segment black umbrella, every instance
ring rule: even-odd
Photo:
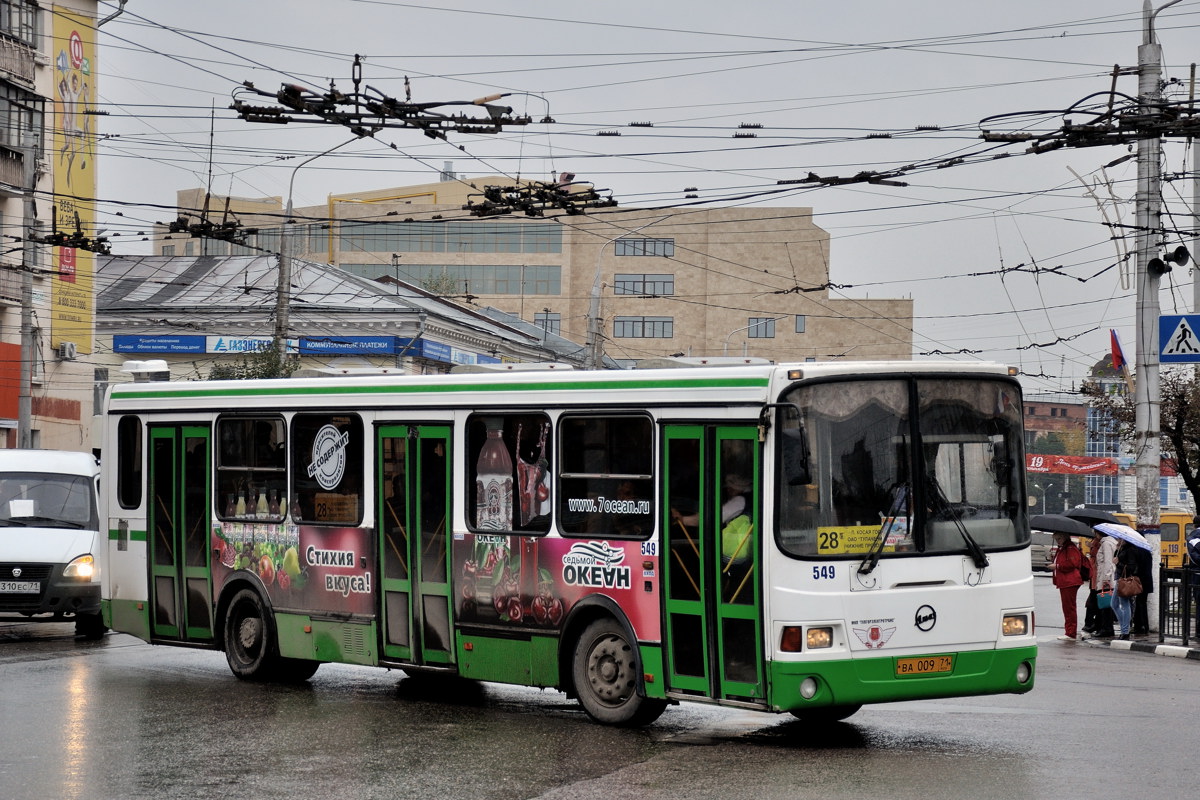
[[[1112,514],[1104,510],[1082,507],[1075,507],[1064,512],[1065,516],[1081,521],[1090,526],[1103,523],[1117,524],[1121,524],[1119,520]]]
[[[1030,520],[1030,527],[1034,530],[1065,534],[1069,536],[1088,537],[1097,537],[1099,534],[1085,522],[1068,516],[1057,514],[1033,515]]]

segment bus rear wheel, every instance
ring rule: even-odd
[[[607,724],[630,727],[646,725],[657,719],[666,707],[667,701],[640,696],[637,691],[638,663],[635,647],[628,640],[624,630],[614,619],[606,618],[591,623],[584,631],[576,647],[573,663],[574,686],[580,702],[587,714],[596,721]]]
[[[233,674],[241,679],[260,681],[275,678],[275,663],[278,659],[274,654],[273,628],[268,610],[259,594],[251,589],[242,589],[234,597],[229,606],[224,625],[224,642],[227,661]]]

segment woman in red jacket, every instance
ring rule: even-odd
[[[1077,597],[1078,589],[1084,582],[1079,569],[1083,563],[1083,556],[1081,551],[1068,534],[1057,533],[1053,536],[1057,547],[1055,555],[1052,582],[1059,590],[1064,619],[1064,635],[1057,637],[1061,640],[1075,641],[1077,635]]]

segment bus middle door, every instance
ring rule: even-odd
[[[432,667],[454,663],[451,586],[449,580],[449,511],[451,507],[450,450],[450,427],[428,425],[381,426],[377,435],[377,525],[381,572],[381,629],[383,658]]]
[[[674,425],[664,428],[664,588],[666,608],[666,643],[669,684],[674,692],[758,703],[765,698],[761,626],[760,463],[757,427]]]

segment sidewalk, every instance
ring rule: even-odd
[[[1158,633],[1152,633],[1128,640],[1088,637],[1078,641],[1078,644],[1094,647],[1105,647],[1116,650],[1122,650],[1196,660],[1200,661],[1200,642],[1190,638],[1188,647],[1182,646],[1178,637],[1173,640],[1177,643],[1172,644],[1172,637],[1166,637],[1163,643],[1158,643]]]

